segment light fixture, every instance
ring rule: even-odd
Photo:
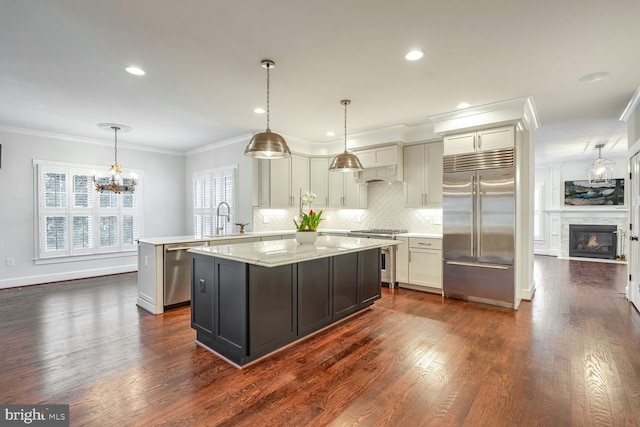
[[[588,170],[589,182],[593,184],[594,183],[602,183],[611,180],[613,175],[613,170],[615,163],[611,160],[607,159],[603,159],[601,155],[601,150],[604,146],[604,144],[599,144],[595,146],[598,150],[598,157],[591,165]]]
[[[266,131],[254,135],[247,146],[244,153],[247,156],[260,159],[279,159],[291,157],[291,153],[284,138],[279,134],[271,132],[269,125],[270,117],[269,113],[270,109],[269,99],[270,91],[270,74],[269,70],[275,66],[275,63],[271,60],[266,59],[261,61],[262,67],[267,68],[267,101],[266,105],[267,125]]]
[[[461,102],[455,107],[458,109],[464,109],[470,107],[470,104],[466,102]]]
[[[405,55],[405,59],[411,61],[413,61],[418,60],[422,58],[424,54],[421,50],[412,50]]]
[[[326,136],[332,137],[335,136],[335,132],[331,131],[328,131],[326,134]]]
[[[253,113],[260,114],[264,114],[266,112],[263,108],[259,107],[258,107],[253,110],[255,112]]]
[[[125,68],[126,69],[124,70],[133,75],[139,76],[143,76],[147,73],[144,70],[138,67],[134,66],[129,66]]]
[[[587,83],[591,83],[599,81],[609,76],[609,73],[605,71],[601,71],[603,72],[596,72],[585,75],[579,78],[579,81],[582,82]]]
[[[101,177],[94,172],[93,181],[95,185],[95,190],[99,192],[112,192],[117,194],[123,192],[134,192],[137,183],[134,173],[131,178],[125,179],[122,176],[122,166],[118,164],[117,155],[117,137],[118,131],[128,132],[132,129],[128,126],[112,123],[101,123],[97,126],[103,129],[114,132],[115,146],[115,157],[114,164],[110,166],[109,171],[110,177]]]
[[[329,171],[336,172],[355,172],[362,171],[363,169],[362,165],[357,156],[347,151],[347,105],[349,105],[352,101],[344,99],[339,102],[344,106],[344,152],[336,156],[331,163],[329,167]]]

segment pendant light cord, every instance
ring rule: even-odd
[[[344,151],[347,152],[347,106],[352,102],[348,99],[344,99],[340,101],[342,102],[340,103],[344,105]]]
[[[271,65],[267,63],[266,67],[267,71],[267,101],[266,105],[267,123],[267,131],[270,131],[270,71]]]

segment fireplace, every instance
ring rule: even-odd
[[[617,238],[617,227],[614,225],[577,225],[569,224],[569,257],[579,257],[609,259],[616,260]]]

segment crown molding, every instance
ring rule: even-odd
[[[529,96],[463,109],[431,116],[429,118],[434,125],[434,130],[436,134],[445,135],[458,132],[464,129],[479,129],[500,124],[504,124],[522,122],[531,131],[535,131],[540,125],[536,109],[532,97]]]
[[[113,147],[113,141],[105,141],[92,139],[57,133],[4,125],[0,125],[0,132],[2,132],[54,139],[73,142],[87,143],[97,145]],[[163,154],[183,156],[185,154],[179,151],[154,148],[147,146],[118,142],[118,147],[139,151],[158,153]]]
[[[621,115],[619,121],[627,122],[636,111],[638,106],[640,103],[640,86],[638,86],[635,91],[625,109]]]

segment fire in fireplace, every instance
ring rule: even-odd
[[[579,257],[609,259],[616,259],[617,242],[616,225],[584,225],[569,225],[569,257]]]

